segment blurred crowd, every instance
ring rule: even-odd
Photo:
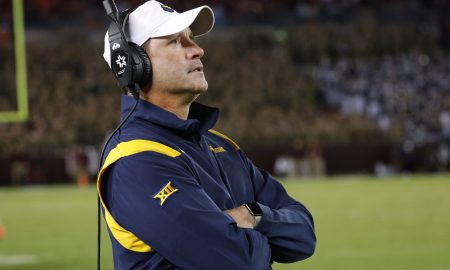
[[[450,4],[448,0],[392,0],[388,1],[382,0],[344,0],[340,1],[330,0],[279,0],[275,1],[267,0],[242,0],[238,1],[216,0],[168,0],[162,1],[179,11],[183,11],[199,5],[208,5],[212,7],[216,15],[216,26],[259,24],[281,25],[292,24],[308,21],[321,21],[328,20],[349,21],[362,9],[374,10],[377,14],[385,19],[396,20],[403,20],[408,19],[425,21],[434,20],[445,20],[448,14]],[[61,0],[26,0],[25,10],[27,19],[27,25],[34,27],[43,27],[82,26],[98,29],[107,21],[105,17],[101,0],[93,1]],[[137,6],[147,0],[116,0],[117,6],[121,10]],[[0,17],[7,18],[12,4],[12,0],[0,0]]]
[[[326,20],[279,26],[264,26],[228,27],[214,31],[198,41],[206,52],[203,60],[210,87],[207,94],[201,97],[199,101],[222,108],[217,128],[230,135],[246,148],[285,149],[279,155],[277,171],[284,176],[295,171],[323,174],[327,170],[322,149],[330,145],[391,143],[401,146],[405,153],[413,153],[415,148],[433,146],[429,158],[440,161],[440,169],[449,169],[450,106],[450,56],[448,42],[438,11],[435,20],[420,22],[407,20],[400,22],[385,21],[378,16],[376,8],[353,13],[354,19],[350,22],[330,23]],[[69,13],[73,16],[85,16],[92,19],[89,30],[73,28],[49,29],[39,27],[39,21],[49,23],[40,17],[56,16],[52,9],[91,9],[92,1],[62,1],[41,0],[30,1],[30,6],[39,10],[29,20],[36,28],[27,29],[27,54],[30,118],[26,123],[0,123],[0,157],[12,158],[18,179],[23,178],[25,161],[44,156],[54,156],[66,159],[65,165],[68,174],[82,182],[94,174],[99,150],[108,133],[118,124],[120,92],[102,57],[103,47],[103,33],[107,23],[101,9],[95,18],[83,12]],[[228,22],[252,5],[267,4],[283,7],[279,10],[304,10],[306,5],[328,11],[333,7],[341,12],[368,5],[374,5],[380,8],[388,2],[403,3],[402,1],[355,1],[337,3],[331,1],[240,1],[227,17]],[[4,35],[0,47],[0,110],[13,110],[15,106],[14,51],[11,39]],[[405,1],[411,6],[431,5],[430,11],[444,5],[449,1]],[[229,1],[197,1],[228,9]],[[189,7],[187,2],[173,1],[173,6]],[[124,5],[135,5],[135,1],[117,1]],[[9,1],[0,1],[0,7],[5,7]],[[291,164],[298,164],[297,169]]]
[[[401,143],[404,154],[409,155],[413,154],[416,148],[430,146],[434,149],[430,152],[430,163],[434,163],[434,168],[445,168],[449,165],[450,151],[450,56],[440,51],[435,51],[431,55],[413,51],[396,55],[370,59],[354,59],[347,57],[342,57],[334,61],[324,58],[314,71],[320,85],[320,92],[327,107],[338,109],[343,116],[360,115],[377,123],[379,129],[388,134],[391,139]]]
[[[391,56],[371,59],[354,59],[347,57],[342,57],[333,62],[326,58],[322,59],[315,71],[316,77],[319,81],[321,93],[327,106],[336,108],[344,115],[363,115],[375,121],[381,130],[388,132],[398,127],[402,133],[396,134],[404,140],[419,145],[436,143],[450,137],[450,97],[448,93],[450,89],[450,57],[441,51],[437,51],[430,55],[413,51]]]

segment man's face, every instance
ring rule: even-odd
[[[151,90],[168,92],[172,94],[183,93],[188,93],[199,94],[204,92],[209,88],[203,72],[203,66],[200,59],[204,55],[204,51],[193,40],[193,35],[190,29],[188,28],[179,33],[159,38],[155,38],[146,43],[144,48],[151,59],[153,76]]]

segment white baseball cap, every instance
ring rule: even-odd
[[[170,35],[180,32],[189,27],[195,36],[200,36],[206,34],[213,28],[214,22],[214,15],[212,9],[208,6],[202,6],[180,13],[177,12],[170,7],[154,0],[146,2],[134,10],[129,16],[128,22],[125,28],[126,34],[130,41],[140,46],[145,43],[148,39]],[[110,67],[110,52],[109,35],[107,31],[104,40],[104,52],[103,57]]]

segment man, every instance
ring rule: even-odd
[[[311,256],[314,251],[316,242],[312,217],[305,207],[287,195],[283,187],[266,172],[259,169],[248,159],[238,145],[228,137],[212,129],[218,117],[218,110],[195,102],[196,98],[208,88],[201,61],[204,51],[194,42],[194,37],[209,32],[214,24],[214,17],[211,9],[205,6],[182,13],[178,13],[156,1],[148,1],[131,13],[128,23],[129,39],[144,48],[152,63],[152,82],[141,89],[139,102],[136,110],[107,147],[107,156],[98,177],[98,186],[112,244],[115,269],[130,269],[239,270],[269,270],[273,261],[285,263],[301,260]],[[135,101],[132,96],[123,95],[122,100],[122,118],[127,115]],[[105,35],[105,59],[110,64],[109,39]]]

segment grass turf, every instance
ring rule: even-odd
[[[336,177],[311,181],[298,181],[290,180],[283,182],[289,193],[307,206],[314,215],[318,242],[316,253],[313,257],[305,261],[287,265],[275,264],[273,268],[277,270],[298,269],[329,269],[438,270],[450,270],[450,175],[417,175],[379,179],[363,176]],[[49,269],[69,270],[76,269],[95,269],[96,255],[96,200],[94,187],[82,189],[71,186],[57,187],[0,188],[0,215],[7,233],[0,241],[0,269],[26,270]],[[109,239],[103,226],[102,269],[112,269],[112,263]],[[18,261],[29,258],[35,261],[28,264],[14,265],[14,258]]]

